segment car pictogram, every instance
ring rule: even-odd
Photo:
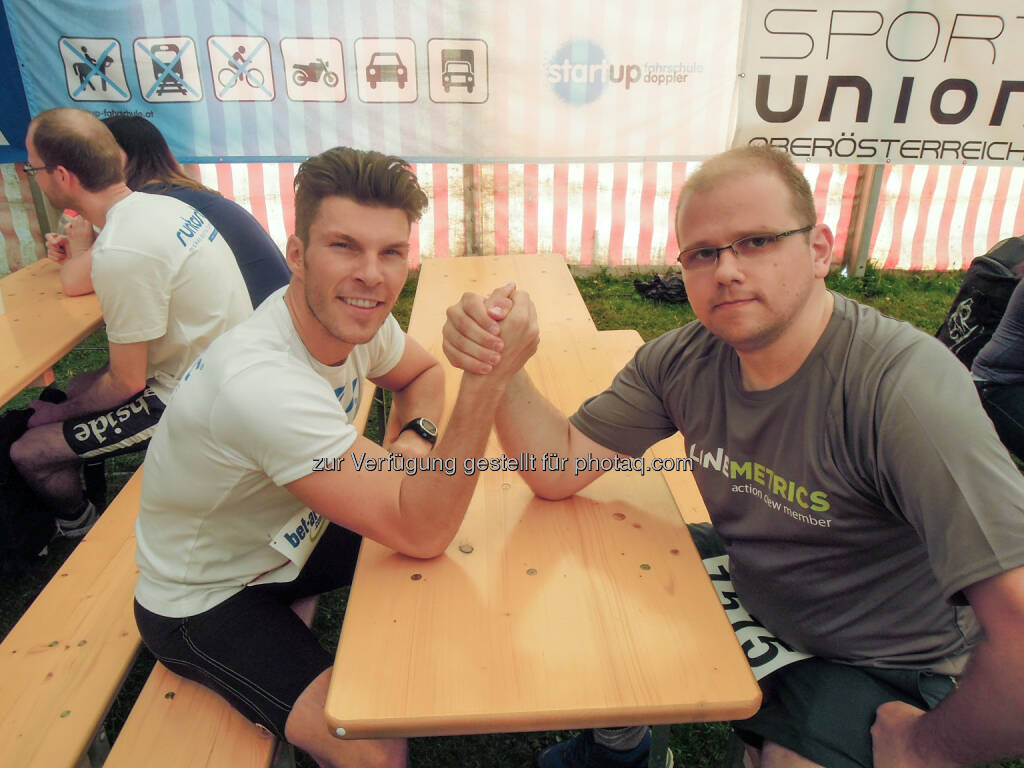
[[[406,68],[397,52],[374,52],[371,57],[370,61],[365,70],[366,78],[371,88],[375,88],[379,82],[396,82],[399,88],[404,88],[408,78],[408,73]]]

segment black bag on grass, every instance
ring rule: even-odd
[[[1020,278],[1017,267],[1024,262],[1024,237],[1017,236],[1005,239],[997,244],[987,253],[974,259],[969,267],[956,297],[945,320],[935,335],[969,368],[977,354],[991,337],[1004,313],[1010,298]]]
[[[664,279],[656,273],[650,281],[644,282],[638,279],[634,280],[634,288],[642,297],[656,301],[671,303],[687,303],[687,296],[682,279],[675,275],[670,275]]]

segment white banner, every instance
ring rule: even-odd
[[[795,3],[779,4],[773,0],[749,0],[739,83],[738,125],[733,145],[766,141],[810,162],[1020,165],[1024,160],[1024,3],[1016,0],[850,0],[835,4]]]
[[[150,117],[167,137],[179,160],[250,161],[296,160],[340,144],[394,153],[416,162],[532,162],[607,159],[677,160],[707,156],[727,148],[742,16],[740,2],[709,3],[698,0],[636,0],[632,2],[455,0],[358,0],[326,3],[319,0],[179,0],[93,0],[62,5],[60,13],[41,13],[31,0],[7,0],[6,8],[32,114],[54,106],[78,106],[102,117],[127,112]]]

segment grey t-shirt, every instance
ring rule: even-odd
[[[729,554],[733,582],[746,608],[774,633],[802,651],[853,664],[927,669],[950,674],[959,673],[980,630],[961,593],[962,588],[1024,563],[1024,482],[983,412],[966,369],[936,339],[837,294],[829,326],[799,370],[784,383],[768,391],[744,391],[736,352],[695,322],[646,343],[606,391],[584,403],[570,421],[585,434],[610,449],[633,456],[678,429],[684,434],[700,490]]]

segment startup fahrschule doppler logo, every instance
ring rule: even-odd
[[[559,48],[544,67],[544,75],[561,100],[574,104],[588,104],[598,99],[608,88],[619,86],[627,90],[640,83],[658,86],[686,84],[691,75],[703,73],[703,65],[695,63],[618,63],[610,62],[600,46],[590,40],[570,40]]]

